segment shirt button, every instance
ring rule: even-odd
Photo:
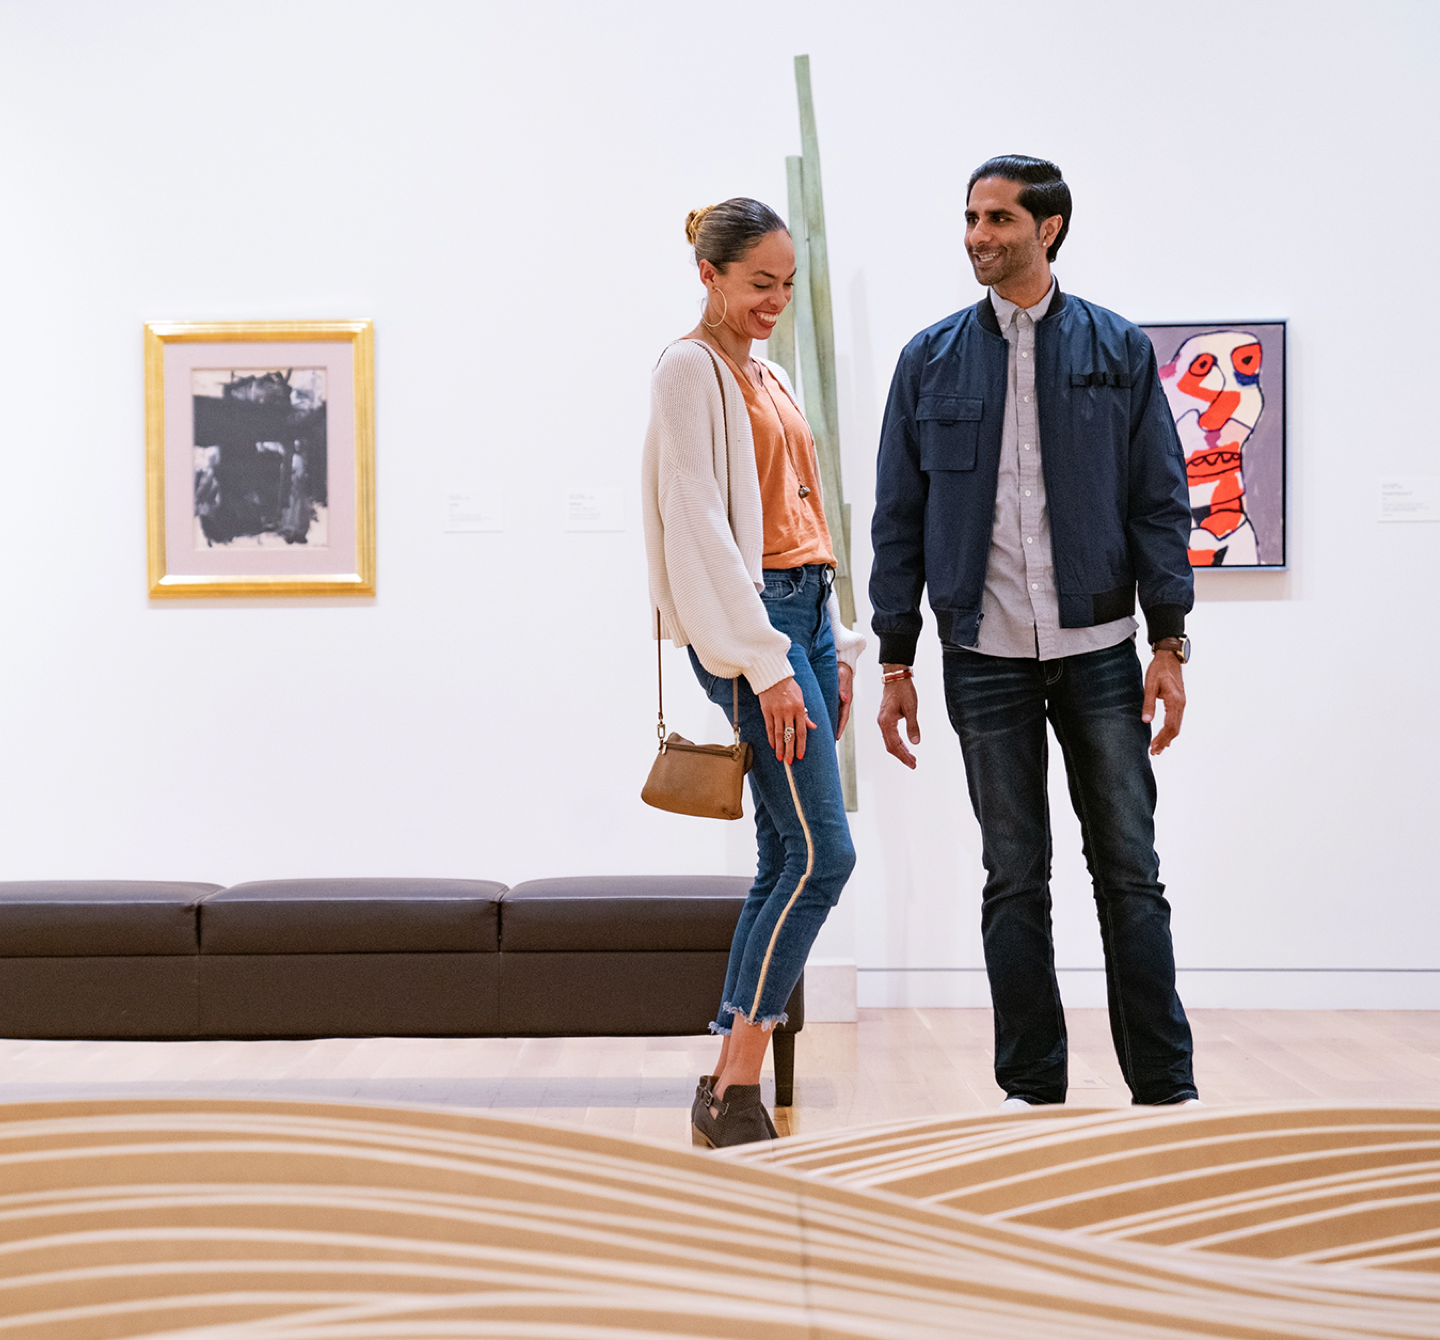
[[[1037,583],[1031,583],[1031,590],[1039,590],[1039,584]]]
[[[1028,358],[1028,351],[1021,351],[1021,358]]]
[[[1025,488],[1024,492],[1024,496],[1028,497],[1031,496],[1031,490]]]
[[[1025,403],[1031,403],[1031,396],[1027,395],[1023,397]]]
[[[1025,450],[1030,450],[1032,444],[1027,443],[1023,444]]]
[[[1026,543],[1034,543],[1034,536],[1031,537],[1026,537]]]

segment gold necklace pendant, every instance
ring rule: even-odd
[[[760,375],[759,385],[765,392],[775,411],[776,418],[780,421],[782,430],[782,439],[785,445],[786,460],[797,479],[798,488],[797,492],[799,499],[804,500],[812,494],[810,488],[798,479],[798,469],[795,462],[789,434],[784,431],[784,423],[774,396],[764,378],[763,369],[757,365]]]

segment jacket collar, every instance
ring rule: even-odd
[[[996,336],[1003,336],[988,290],[972,310],[977,320],[983,329]],[[1066,305],[1066,296],[1057,283],[1049,309],[1039,324],[1043,324],[1053,319]]]

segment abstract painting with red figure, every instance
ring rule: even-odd
[[[1192,567],[1259,568],[1284,566],[1284,461],[1283,394],[1284,322],[1204,326],[1157,325],[1144,327],[1155,345],[1160,377],[1185,457],[1192,517],[1189,554]]]

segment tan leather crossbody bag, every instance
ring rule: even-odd
[[[733,682],[731,722],[735,740],[729,745],[699,745],[675,733],[666,736],[663,711],[663,684],[660,613],[656,610],[658,725],[659,750],[640,796],[645,803],[663,810],[692,816],[735,820],[742,816],[744,778],[754,762],[751,746],[741,740],[738,718],[738,676]],[[727,477],[726,489],[727,522],[730,517],[728,414],[725,410],[723,382],[713,352],[706,348],[713,362],[725,420]]]
[[[666,735],[663,714],[663,686],[660,690],[657,732],[660,741],[658,753],[641,793],[643,802],[660,809],[693,816],[734,820],[741,818],[744,778],[754,762],[750,744],[742,742],[738,725],[738,677],[733,684],[732,726],[735,734],[733,744],[696,744],[675,733]],[[660,643],[657,635],[657,687],[660,683],[659,654]]]

